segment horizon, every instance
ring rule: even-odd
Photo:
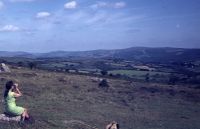
[[[200,31],[200,1],[192,0],[193,1],[183,0],[151,0],[153,1],[145,0],[106,0],[108,1],[100,0],[87,0],[83,1],[79,0],[62,0],[58,1],[42,0],[0,0],[0,18],[5,19],[0,21],[0,51],[17,51],[37,53],[41,53],[55,51],[77,51],[104,50],[121,49],[140,46],[147,47],[161,47],[184,48],[200,48],[200,39],[199,35]]]
[[[9,51],[1,51],[0,49],[0,52],[12,52],[10,53],[15,52],[23,52],[31,54],[41,54],[45,53],[58,52],[81,52],[96,51],[102,51],[100,50],[104,51],[105,50],[105,51],[116,50],[120,50],[134,48],[146,48],[159,49],[160,48],[160,49],[164,48],[168,49],[166,48],[175,49],[188,49],[195,50],[193,49],[197,50],[196,49],[200,50],[200,48],[187,48],[175,47],[152,47],[138,46],[134,46],[132,47],[127,47],[129,48],[125,47],[127,48],[114,49],[98,49],[84,50],[71,51],[63,50],[57,50],[42,52],[38,52],[24,51],[11,51],[13,50]]]

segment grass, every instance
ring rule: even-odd
[[[22,91],[24,95],[16,101],[18,105],[22,105],[28,108],[30,112],[36,120],[36,123],[32,125],[27,125],[27,127],[21,127],[16,123],[0,122],[0,128],[4,129],[17,128],[50,129],[92,129],[96,128],[101,129],[105,128],[106,124],[114,120],[120,124],[121,128],[128,129],[198,129],[200,126],[199,119],[200,121],[200,110],[199,112],[200,104],[200,91],[191,87],[193,86],[173,86],[157,84],[132,82],[123,80],[119,80],[109,79],[109,89],[102,89],[98,87],[98,83],[92,81],[91,77],[82,75],[75,75],[37,70],[32,71],[23,67],[22,69],[12,69],[12,73],[0,74],[0,88],[1,92],[0,96],[3,96],[4,85],[7,80],[14,78],[20,80],[20,85],[19,87]],[[0,112],[3,112],[3,102],[0,105]]]

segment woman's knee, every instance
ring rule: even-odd
[[[25,110],[21,115],[24,117],[26,114]]]

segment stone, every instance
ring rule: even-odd
[[[0,114],[0,121],[9,121],[7,122],[12,121],[20,122],[19,121],[21,120],[21,116],[9,116],[5,114]]]
[[[0,72],[11,72],[9,68],[5,63],[1,63],[0,66]]]

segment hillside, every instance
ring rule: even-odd
[[[0,88],[1,92],[0,96],[3,96],[3,91],[5,82],[10,79],[13,78],[20,80],[20,84],[19,88],[22,90],[24,95],[18,100],[17,104],[26,106],[37,121],[34,125],[27,125],[26,128],[59,129],[92,129],[96,128],[100,129],[104,129],[106,124],[114,120],[118,122],[122,129],[194,129],[198,129],[200,126],[199,119],[200,121],[200,90],[198,86],[192,85],[173,85],[175,86],[150,83],[141,83],[122,80],[108,79],[110,87],[107,89],[98,88],[98,82],[94,81],[94,77],[88,76],[53,72],[49,72],[41,70],[30,70],[26,68],[20,68],[12,67],[12,73],[0,73]],[[15,128],[19,128],[19,125],[11,123],[0,122],[0,128],[6,129]],[[3,103],[0,104],[0,112],[3,112]]]
[[[174,61],[183,61],[181,62],[188,61],[196,61],[200,60],[200,49],[195,49],[175,48],[164,48],[166,47],[161,48],[157,48],[139,47],[133,47],[131,48],[124,49],[104,50],[82,51],[76,51],[72,52],[68,51],[57,51],[46,53],[35,53],[15,52],[0,52],[0,57],[17,57],[36,58],[53,58],[57,57],[62,58],[68,58],[72,57],[81,58],[118,58],[128,60],[134,60],[146,62],[161,62],[166,63]]]

